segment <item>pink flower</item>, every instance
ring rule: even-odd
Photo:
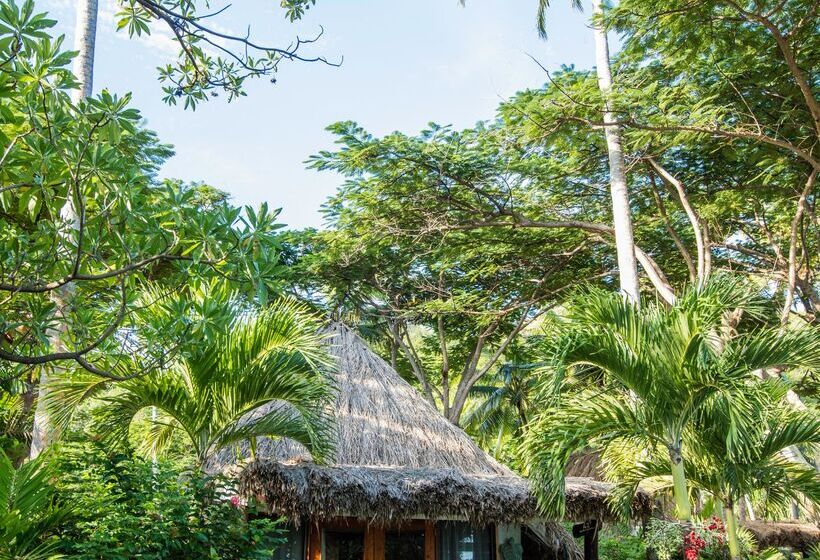
[[[235,507],[240,507],[240,500],[239,496],[235,495],[232,495],[230,499],[231,504]]]

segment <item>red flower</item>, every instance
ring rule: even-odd
[[[238,508],[240,505],[240,500],[239,496],[235,495],[231,496],[230,501],[233,506]]]

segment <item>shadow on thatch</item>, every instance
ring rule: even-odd
[[[814,525],[789,522],[746,521],[741,524],[754,535],[760,550],[772,547],[788,547],[806,553],[809,548],[820,543],[820,528]]]
[[[411,518],[465,518],[479,524],[540,519],[526,481],[481,450],[466,433],[446,419],[359,337],[346,327],[336,324],[328,328],[328,343],[336,364],[334,376],[339,388],[333,414],[336,420],[336,457],[331,466],[314,465],[304,447],[290,440],[261,440],[257,445],[256,460],[251,462],[242,474],[242,489],[263,498],[272,510],[295,519],[303,517],[324,518],[346,515],[386,523]],[[569,519],[614,518],[607,502],[610,485],[587,478],[570,478],[567,482],[567,511]],[[208,467],[213,470],[223,470],[248,457],[247,449],[222,452]],[[642,494],[635,501],[636,517],[646,516],[650,506],[648,497]]]

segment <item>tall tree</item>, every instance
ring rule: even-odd
[[[497,365],[518,335],[556,302],[563,290],[579,277],[610,279],[615,266],[611,259],[589,247],[585,234],[574,228],[514,228],[500,233],[493,218],[507,210],[536,215],[553,209],[550,198],[535,182],[555,171],[547,158],[520,159],[519,149],[499,131],[484,127],[460,132],[436,125],[414,137],[396,133],[383,138],[372,137],[356,124],[347,122],[330,127],[339,137],[339,150],[317,154],[310,162],[316,169],[341,171],[347,178],[344,186],[325,206],[330,229],[302,240],[309,247],[304,278],[312,278],[335,313],[341,311],[381,327],[392,361],[416,381],[428,400],[438,405],[450,420],[459,423],[472,387]]]
[[[635,252],[631,210],[626,175],[626,167],[621,138],[621,130],[616,113],[613,108],[613,84],[610,63],[609,43],[603,19],[603,4],[597,0],[592,1],[592,26],[595,44],[596,69],[599,87],[603,98],[603,126],[609,161],[611,206],[621,291],[637,306],[640,302],[637,262]],[[546,39],[546,11],[549,6],[549,0],[539,0],[537,20],[539,32]],[[580,0],[572,0],[574,7],[581,8]]]
[[[72,66],[78,85],[71,93],[71,101],[77,105],[84,99],[91,96],[93,91],[93,73],[96,39],[98,0],[78,0],[76,7],[76,20],[74,40],[74,49],[77,53]],[[40,454],[48,444],[52,425],[45,403],[49,380],[48,368],[42,368],[40,377],[36,410],[34,416],[30,453],[32,458]],[[80,230],[79,218],[72,195],[67,197],[65,203],[60,212],[60,216],[68,226],[69,230],[68,236],[76,235]],[[52,298],[58,309],[65,310],[72,305],[73,284],[69,281],[52,292]],[[51,331],[48,342],[51,353],[62,353],[66,351],[64,340],[67,333],[66,325],[62,323]]]
[[[612,104],[612,81],[608,40],[603,21],[603,5],[596,0],[592,0],[592,25],[595,41],[595,53],[598,82],[603,100],[602,114],[604,123],[603,129],[606,141],[609,163],[611,210],[620,285],[620,289],[625,296],[637,306],[640,302],[640,291],[629,197],[626,175],[626,166],[621,143],[621,131]],[[547,10],[549,6],[549,0],[539,0],[537,15],[537,25],[540,36],[546,40],[547,34]],[[578,9],[582,7],[580,0],[571,0],[573,7]],[[467,0],[460,0],[462,6]]]
[[[183,289],[191,283],[216,276],[263,300],[268,291],[275,292],[279,259],[273,232],[279,227],[266,206],[258,212],[231,207],[222,194],[208,186],[156,181],[155,172],[172,151],[141,125],[141,114],[129,105],[130,98],[105,93],[73,103],[68,95],[77,82],[67,67],[72,59],[47,32],[55,22],[36,12],[32,1],[20,4],[0,3],[0,111],[4,116],[0,131],[0,216],[3,225],[0,240],[0,292],[4,293],[0,325],[0,378],[21,389],[24,408],[33,406],[40,375],[55,367],[79,367],[101,376],[119,378],[155,368],[158,359],[173,348],[180,333],[159,333],[152,348],[128,349],[128,333],[137,309],[135,297],[148,284],[163,285],[168,292]],[[41,445],[44,423],[39,422],[35,449]],[[75,209],[75,220],[66,219],[64,208]],[[128,373],[121,368],[126,362],[135,367]]]

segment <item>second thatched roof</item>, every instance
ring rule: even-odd
[[[263,440],[258,443],[255,458],[242,473],[242,487],[244,491],[262,498],[272,510],[292,518],[326,519],[339,516],[359,517],[373,522],[388,523],[412,518],[443,519],[463,518],[479,524],[538,520],[540,516],[527,481],[499,463],[479,448],[467,434],[447,420],[359,337],[344,325],[336,324],[328,329],[329,348],[336,361],[335,376],[339,389],[334,410],[337,440],[335,462],[328,466],[314,464],[305,448],[290,440]],[[571,519],[612,518],[613,514],[608,504],[609,485],[586,478],[567,478],[567,517]],[[634,503],[635,516],[645,516],[650,506],[648,499],[642,495]],[[211,468],[223,469],[236,461],[236,455],[225,452]]]

